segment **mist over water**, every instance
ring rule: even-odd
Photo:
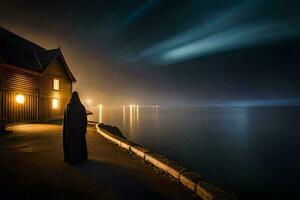
[[[150,150],[158,152],[197,172],[205,178],[236,194],[241,199],[291,199],[299,189],[300,167],[300,78],[300,0],[220,0],[206,1],[192,0],[184,2],[177,0],[168,1],[148,0],[118,1],[114,0],[66,1],[60,0],[44,1],[28,0],[24,1],[10,0],[1,2],[0,11],[0,26],[47,49],[60,48],[69,67],[78,82],[72,88],[78,92],[87,110],[94,112],[88,119],[118,126],[128,139],[144,146]],[[173,106],[169,107],[121,107],[128,104],[155,104]],[[182,107],[182,105],[195,105],[204,107]],[[121,105],[114,107],[105,105]]]
[[[102,122],[118,126],[128,139],[144,146],[152,151],[158,152],[176,161],[182,165],[197,172],[205,178],[234,193],[242,199],[260,198],[265,199],[282,199],[287,193],[292,196],[297,190],[297,181],[300,176],[300,160],[299,156],[300,128],[299,120],[300,116],[300,107],[209,107],[161,107],[157,108],[147,107],[132,108],[128,107],[102,107]],[[97,121],[97,113],[92,118]]]

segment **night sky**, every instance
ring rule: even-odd
[[[187,1],[163,0],[111,0],[67,1],[57,0],[47,1],[25,0],[21,1],[13,0],[1,0],[0,15],[0,25],[7,29],[48,49],[61,47],[67,62],[78,81],[75,85],[75,89],[79,91],[83,99],[90,98],[95,102],[107,105],[120,105],[134,103],[142,105],[158,104],[163,105],[226,105],[233,106],[256,105],[300,105],[300,2],[296,0],[191,0]]]

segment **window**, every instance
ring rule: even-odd
[[[57,109],[58,107],[58,99],[52,99],[52,107],[53,109]]]
[[[54,77],[53,82],[53,90],[59,90],[59,85],[60,87],[59,83],[59,79],[55,79]]]

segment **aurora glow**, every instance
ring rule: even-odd
[[[299,105],[297,99],[300,99],[300,62],[299,58],[300,46],[300,2],[293,0],[190,0],[184,2],[180,0],[134,0],[130,1],[106,0],[75,1],[70,2],[61,0],[43,1],[29,0],[25,1],[11,0],[2,2],[0,10],[0,24],[5,28],[48,49],[61,47],[63,51],[67,62],[79,82],[73,87],[80,92],[85,99],[90,98],[95,105],[100,103],[107,106],[135,104],[144,105],[195,105],[199,106],[214,105],[232,106],[245,105]]]
[[[131,57],[130,61],[135,62],[152,59],[157,64],[169,64],[215,54],[239,49],[252,46],[261,45],[284,39],[295,38],[300,36],[300,18],[294,18],[292,19],[283,17],[281,18],[261,16],[257,18],[255,15],[263,5],[267,5],[273,3],[270,1],[238,1],[240,2],[230,8],[226,9],[214,16],[210,17],[191,28],[173,36],[169,39],[160,42],[142,51],[135,56]]]
[[[290,37],[294,37],[300,35],[300,26],[296,26],[300,24],[300,23],[294,22],[288,22],[284,23],[267,23],[257,24],[259,23],[242,25],[225,31],[216,33],[202,39],[194,41],[170,50],[166,52],[162,55],[162,60],[168,62],[173,62],[190,59],[197,57],[201,57],[221,52],[229,51],[237,49],[266,43],[271,42],[275,40],[285,39]]]

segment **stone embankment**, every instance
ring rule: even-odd
[[[139,145],[129,141],[123,136],[117,127],[113,127],[108,125],[100,124],[96,124],[96,128],[98,133],[111,142],[116,144],[120,147],[125,149],[135,154],[142,159],[150,163],[161,170],[162,170],[170,175],[180,182],[183,186],[187,187],[200,197],[205,200],[222,199],[222,200],[237,199],[233,195],[226,192],[222,189],[214,185],[208,181],[202,178],[196,173],[188,170],[172,161],[157,153],[152,152]]]

